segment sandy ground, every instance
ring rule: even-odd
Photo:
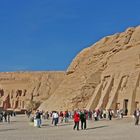
[[[113,119],[112,121],[104,120],[103,120],[96,122],[92,120],[87,122],[88,124],[87,130],[82,130],[76,131],[78,130],[73,130],[73,121],[71,121],[67,124],[63,123],[58,125],[59,126],[52,126],[51,121],[43,121],[43,127],[39,128],[34,127],[32,123],[29,123],[29,120],[24,116],[23,117],[22,115],[11,118],[11,123],[9,124],[5,122],[4,123],[0,123],[0,140],[139,140],[140,134],[140,125],[136,126],[134,124],[134,119],[132,118],[124,118],[123,120]]]

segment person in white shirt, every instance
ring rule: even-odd
[[[59,115],[58,114],[55,110],[52,115],[52,117],[55,127],[58,123]]]
[[[136,109],[134,112],[135,121],[135,125],[138,125],[139,123],[140,112],[139,109]]]

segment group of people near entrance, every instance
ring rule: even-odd
[[[94,119],[96,121],[103,119],[113,120],[112,119],[113,117],[118,118],[123,118],[123,117],[125,114],[123,110],[116,110],[115,113],[112,109],[106,110],[101,110],[97,109],[97,110],[90,111],[84,110],[69,111],[64,111],[56,112],[58,111],[46,112],[37,110],[31,118],[32,122],[34,122],[34,126],[41,128],[42,119],[47,119],[51,118],[52,120],[52,124],[55,126],[57,126],[58,123],[62,123],[63,122],[68,123],[70,118],[74,120],[74,123],[73,130],[86,129],[87,127],[87,120],[91,120]],[[139,124],[140,110],[138,109],[136,109],[133,114],[135,118],[135,125],[137,125]],[[32,113],[27,113],[28,118],[30,116],[28,115]]]
[[[81,128],[81,129],[85,129],[87,128],[87,124],[86,122],[87,118],[89,120],[95,119],[93,120],[97,121],[101,119],[107,119],[112,120],[112,118],[114,115],[113,109],[112,111],[111,109],[107,111],[105,110],[101,110],[97,109],[97,110],[90,111],[84,110],[69,111],[66,111],[62,112],[64,111],[56,112],[58,111],[46,112],[37,110],[32,116],[31,119],[32,122],[34,122],[34,126],[39,127],[41,127],[42,119],[47,119],[51,118],[52,120],[52,124],[55,126],[57,126],[58,123],[62,123],[63,122],[68,123],[70,118],[74,120],[74,125],[73,129],[75,130],[75,129],[79,130],[79,124]],[[32,113],[26,113],[27,117],[29,117],[30,116],[28,115]]]
[[[31,112],[30,117],[28,113],[26,113],[27,117],[30,118],[31,123],[32,122],[34,122],[34,126],[41,128],[39,127],[41,127],[42,119],[49,119],[51,116],[52,120],[52,124],[55,126],[57,126],[58,122],[59,124],[59,119],[61,124],[63,121],[66,123],[69,121],[71,114],[70,116],[70,112],[66,111],[62,112],[62,111],[58,113],[57,111],[53,111],[49,113],[50,112],[45,112],[37,110],[36,112],[32,114]]]
[[[16,116],[16,113],[11,111],[4,111],[6,110],[0,112],[0,122],[6,122],[10,123],[10,119],[12,116]]]

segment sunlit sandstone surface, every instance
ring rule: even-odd
[[[71,110],[79,108],[85,108],[89,110],[98,109],[121,109],[128,110],[128,114],[133,114],[133,112],[136,107],[140,107],[140,53],[140,26],[129,28],[124,31],[124,32],[105,37],[97,42],[91,46],[81,51],[74,59],[66,71],[67,72],[34,72],[4,73],[0,73],[0,101],[1,107],[6,109],[10,108],[15,109],[26,109],[29,102],[32,101],[40,102],[39,110],[46,110],[50,111],[55,110]]]

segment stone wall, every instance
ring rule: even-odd
[[[32,101],[41,103],[49,98],[49,97],[57,88],[63,79],[65,75],[65,73],[63,72],[17,72],[13,73],[0,73],[0,106],[4,108],[5,109],[14,109],[18,110],[27,109],[28,104]]]
[[[66,77],[54,93],[50,97],[50,98],[43,103],[40,107],[40,109],[55,110],[64,110],[68,109],[71,110],[79,108],[96,109],[115,109],[119,108],[124,110],[128,109],[128,113],[132,115],[132,113],[136,107],[140,107],[140,98],[139,94],[140,88],[140,79],[139,75],[140,69],[140,26],[133,28],[128,28],[124,33],[118,33],[114,35],[105,37],[90,47],[85,49],[78,54],[68,68]]]
[[[96,109],[122,109],[126,110],[127,108],[129,114],[132,114],[135,108],[140,106],[140,44],[140,26],[133,28],[129,28],[124,32],[105,37],[96,43],[89,47],[81,51],[74,59],[68,68],[66,72],[40,72],[30,73],[26,72],[18,73],[0,73],[0,100],[1,106],[5,108],[22,109],[26,109],[26,105],[31,101],[42,102],[39,108],[41,110],[46,110],[50,111],[55,110],[71,110],[80,108],[81,109],[85,108],[89,110]]]

